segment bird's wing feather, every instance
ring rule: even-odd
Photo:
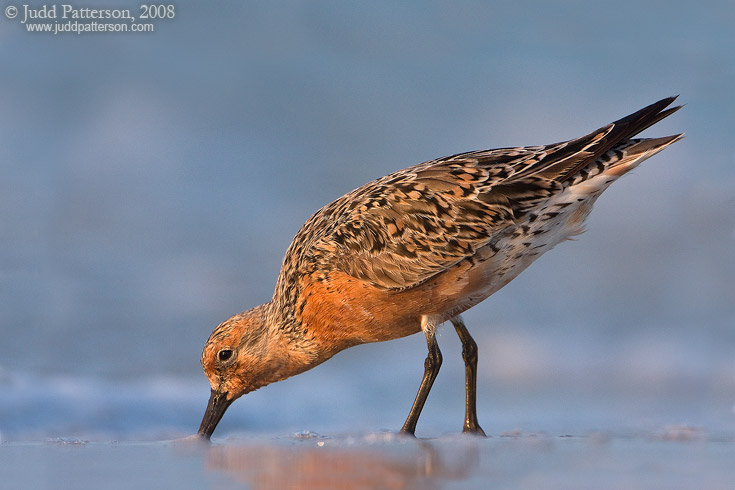
[[[332,232],[317,242],[316,247],[330,254],[330,261],[337,269],[384,289],[406,289],[417,285],[475,253],[478,249],[489,242],[495,232],[512,224],[524,210],[561,189],[560,184],[542,176],[529,176],[519,179],[511,178],[517,169],[526,167],[525,161],[538,157],[547,147],[498,150],[463,154],[419,165],[367,185],[346,196],[352,206],[330,216],[335,220]]]
[[[582,171],[595,163],[598,158],[618,143],[633,136],[679,108],[665,109],[675,98],[667,98],[578,139],[545,146],[497,149],[464,153],[416,165],[374,181],[346,195],[319,211],[311,220],[326,220],[330,225],[321,227],[322,235],[310,237],[310,255],[349,275],[385,289],[409,289],[471,256],[481,247],[488,244],[498,231],[510,226],[541,202],[560,192]]]

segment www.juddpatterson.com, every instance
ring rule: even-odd
[[[6,7],[4,11],[6,17],[11,20],[19,20],[28,32],[44,32],[54,34],[67,33],[106,32],[153,32],[154,28],[153,20],[165,20],[174,19],[176,15],[176,8],[173,4],[147,5],[140,5],[137,10],[127,9],[100,9],[85,7],[77,7],[70,4],[63,4],[43,5],[39,7],[34,7],[24,4],[20,6],[11,5]]]

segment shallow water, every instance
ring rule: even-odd
[[[735,475],[731,460],[735,450],[735,415],[726,390],[702,386],[702,380],[642,386],[627,378],[618,386],[604,376],[557,378],[549,385],[503,387],[484,378],[479,390],[479,420],[490,437],[486,439],[462,435],[462,366],[449,364],[441,373],[420,420],[416,439],[375,428],[401,426],[419,379],[401,371],[401,361],[384,367],[395,372],[394,380],[379,371],[367,375],[357,388],[350,376],[338,377],[330,370],[268,387],[244,397],[233,404],[215,433],[211,444],[185,438],[196,430],[206,402],[206,382],[200,379],[164,378],[112,383],[94,378],[62,378],[7,375],[0,400],[0,463],[1,488],[35,489],[58,488],[90,489],[167,488],[288,488],[545,489],[730,488]],[[327,388],[310,384],[315,380],[328,384]]]
[[[580,489],[697,488],[720,489],[732,488],[732,456],[735,450],[735,438],[707,434],[688,427],[671,427],[663,432],[625,436],[594,434],[575,436],[515,432],[486,439],[458,435],[431,439],[413,439],[390,433],[330,436],[304,432],[281,436],[239,436],[217,439],[211,444],[187,440],[143,443],[137,442],[91,442],[80,439],[52,439],[42,442],[7,443],[0,445],[0,480],[5,488],[41,489],[50,488],[98,489],[163,488],[240,488],[259,489],[282,488],[305,489],[343,488],[356,489],[460,489],[509,488],[520,489]]]

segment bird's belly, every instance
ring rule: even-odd
[[[529,213],[524,220],[500,233],[489,243],[477,251],[475,255],[461,262],[447,271],[432,279],[428,285],[433,291],[432,300],[427,307],[427,313],[437,316],[438,321],[445,321],[476,305],[508,284],[540,256],[558,244],[583,231],[583,223],[590,212],[598,194],[588,195],[580,201],[572,194],[563,193],[560,197],[567,199],[555,200],[535,213]]]

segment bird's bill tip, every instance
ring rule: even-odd
[[[222,418],[225,412],[234,400],[228,398],[228,392],[220,392],[212,389],[208,404],[197,435],[203,438],[209,440],[215,429]]]

